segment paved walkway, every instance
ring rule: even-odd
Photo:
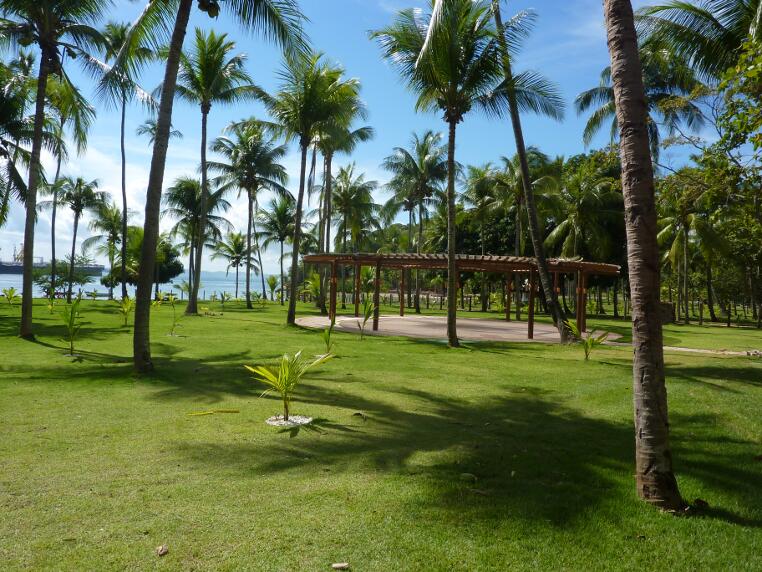
[[[527,340],[527,322],[510,322],[487,319],[465,318],[459,316],[457,322],[458,339],[469,341],[491,341],[555,343],[559,342],[557,329],[549,324],[535,322],[534,331],[534,340]],[[379,321],[379,331],[373,332],[371,320],[366,327],[366,335],[397,336],[430,339],[447,339],[446,322],[446,316],[426,316],[413,314],[403,317],[396,315],[381,315]],[[330,325],[328,316],[309,316],[296,319],[297,324],[306,328],[323,329]],[[352,333],[359,333],[358,318],[337,315],[335,330]],[[621,336],[611,333],[609,339],[616,339]]]

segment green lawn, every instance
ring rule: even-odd
[[[281,407],[276,397],[262,397],[242,365],[269,361],[285,351],[322,352],[321,334],[283,326],[285,311],[278,305],[252,311],[229,307],[223,316],[184,318],[177,337],[168,337],[172,311],[166,306],[155,311],[152,334],[158,372],[150,378],[135,378],[130,371],[131,329],[122,327],[115,303],[85,301],[78,359],[65,356],[60,319],[38,303],[38,343],[16,339],[18,309],[0,308],[0,555],[3,569],[106,570],[329,570],[332,562],[349,561],[353,570],[544,570],[571,569],[760,570],[762,564],[762,360],[669,353],[667,359],[674,454],[680,487],[687,500],[705,499],[711,507],[693,518],[664,515],[640,502],[634,492],[630,349],[599,349],[589,364],[582,361],[580,348],[529,344],[470,344],[463,350],[449,350],[441,343],[335,334],[337,358],[309,374],[291,410],[317,418],[314,429],[282,432],[263,423]],[[668,326],[667,344],[735,348],[762,347],[762,337],[754,330]],[[213,409],[237,409],[239,413],[189,416]],[[170,553],[159,559],[154,547],[167,543]]]

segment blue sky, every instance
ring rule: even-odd
[[[444,125],[438,114],[419,114],[414,111],[414,100],[393,69],[381,59],[378,47],[368,39],[368,31],[388,24],[400,8],[425,5],[421,0],[301,0],[301,6],[310,21],[306,26],[314,48],[345,67],[348,75],[360,79],[369,113],[366,123],[377,130],[374,140],[359,147],[352,157],[338,157],[337,167],[351,160],[371,179],[384,183],[387,177],[378,165],[394,146],[406,145],[413,131],[442,130]],[[581,136],[585,120],[574,113],[572,101],[579,92],[595,85],[608,61],[600,0],[517,0],[504,3],[504,17],[525,9],[534,9],[538,16],[536,28],[516,63],[517,70],[536,69],[557,83],[567,103],[566,119],[561,123],[531,116],[523,117],[527,145],[536,145],[550,155],[570,155],[584,151]],[[98,103],[98,119],[91,133],[89,147],[85,155],[71,160],[64,173],[99,180],[102,189],[119,197],[119,114]],[[515,152],[509,123],[472,112],[459,128],[456,156],[464,164],[481,164]],[[278,50],[258,37],[246,33],[223,15],[214,21],[194,8],[188,38],[196,26],[227,32],[237,43],[239,51],[248,54],[248,69],[257,84],[270,91],[277,89],[277,71],[282,60]],[[184,133],[184,139],[171,141],[164,186],[178,176],[196,172],[200,150],[200,114],[199,109],[179,101],[175,104],[174,125]],[[137,212],[132,224],[142,224],[142,212],[151,154],[148,142],[134,134],[136,127],[145,120],[145,114],[137,105],[129,110],[127,120],[128,191],[130,208]],[[256,103],[212,108],[209,127],[210,138],[219,134],[228,122],[250,116],[264,117],[262,106]],[[17,205],[12,212],[9,224],[0,232],[0,259],[9,259],[14,246],[22,243],[23,213]],[[50,231],[48,215],[41,214],[37,228],[35,255],[50,258]],[[57,249],[68,251],[73,226],[67,212],[58,218]],[[110,20],[132,20],[144,3],[119,1],[111,13]],[[233,207],[227,216],[237,228],[245,228],[245,204],[231,196]],[[298,160],[294,144],[286,161],[293,189],[298,181]],[[146,71],[140,83],[152,90],[162,77],[159,65]],[[266,273],[275,273],[277,266],[276,252],[267,252],[264,263]],[[72,75],[80,79],[85,93],[92,95],[92,82],[72,69]],[[206,259],[205,270],[224,270],[224,263]],[[593,146],[605,145],[607,138],[603,132]],[[679,157],[666,154],[665,161],[679,162]],[[46,157],[45,163],[52,172],[52,158]],[[165,220],[162,228],[169,228],[171,221]],[[379,192],[378,200],[384,200],[383,192]],[[84,227],[81,237],[89,236]],[[636,7],[647,2],[633,2]]]

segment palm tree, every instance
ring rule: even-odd
[[[284,305],[284,271],[283,267],[284,253],[284,244],[296,234],[294,226],[296,217],[293,195],[289,193],[271,200],[268,210],[261,210],[259,214],[261,247],[265,249],[277,242],[280,247],[280,277],[281,305]],[[290,281],[295,282],[295,274]]]
[[[545,247],[549,249],[557,248],[559,255],[566,258],[589,257],[598,260],[609,260],[613,248],[612,238],[609,232],[611,223],[622,218],[621,200],[623,196],[614,188],[614,181],[606,177],[599,176],[584,169],[580,169],[565,178],[562,188],[554,195],[557,209],[556,226],[545,239]]]
[[[148,93],[143,91],[134,79],[133,70],[154,57],[154,52],[146,46],[139,43],[127,42],[131,26],[125,23],[108,22],[102,33],[105,43],[105,61],[107,65],[119,57],[120,68],[114,73],[104,73],[100,92],[107,95],[109,101],[120,107],[120,144],[122,211],[121,268],[122,298],[127,297],[127,276],[126,261],[128,214],[127,201],[126,178],[125,124],[127,104],[135,98],[147,105],[155,108],[155,103]]]
[[[515,75],[513,61],[516,49],[521,44],[521,39],[527,35],[533,18],[533,13],[527,12],[521,13],[510,20],[507,26],[503,23],[500,10],[500,0],[492,0],[492,9],[498,37],[504,80],[499,93],[504,95],[503,103],[507,103],[518,157],[525,202],[528,218],[529,233],[532,242],[541,284],[554,323],[558,330],[562,343],[567,337],[567,331],[555,289],[552,285],[543,246],[542,230],[539,225],[537,207],[533,188],[531,184],[531,175],[520,116],[522,110],[540,113],[559,120],[563,118],[563,101],[558,95],[554,87],[540,76],[532,72]]]
[[[74,215],[72,244],[69,265],[69,275],[67,295],[67,303],[71,303],[76,249],[76,243],[80,218],[86,210],[97,213],[104,200],[104,194],[98,191],[98,180],[88,182],[80,177],[74,178],[66,176],[60,179],[57,184],[59,188],[56,195],[60,205],[68,206]],[[40,207],[44,208],[52,205],[52,203],[41,203]]]
[[[118,254],[117,249],[124,238],[122,225],[123,217],[122,211],[112,200],[104,198],[96,207],[93,213],[94,217],[89,224],[90,230],[99,234],[90,237],[83,242],[81,250],[86,251],[92,246],[99,244],[99,253],[107,255],[109,263],[109,272],[113,277],[115,260]],[[109,299],[113,299],[113,280],[109,284]],[[125,252],[122,248],[121,256],[125,257]],[[120,278],[126,280],[126,274]]]
[[[340,222],[340,230],[336,237],[337,243],[341,240],[341,252],[348,252],[348,240],[351,240],[353,251],[358,250],[365,230],[374,227],[378,227],[377,218],[379,211],[379,206],[374,202],[372,194],[378,187],[378,183],[374,181],[365,181],[365,174],[356,174],[354,162],[346,167],[341,167],[334,181],[335,187],[335,211],[336,217]],[[341,269],[342,289],[342,308],[345,308],[346,276],[346,269],[343,265]]]
[[[297,294],[297,276],[300,248],[302,217],[308,151],[320,133],[330,132],[333,125],[345,126],[350,124],[352,119],[360,115],[363,108],[359,98],[359,82],[354,79],[343,79],[344,69],[327,64],[319,53],[305,57],[288,58],[280,74],[282,85],[275,96],[266,100],[268,109],[288,139],[297,139],[301,154],[299,187],[296,203],[291,269],[292,273],[287,323],[294,325]]]
[[[243,67],[247,57],[243,54],[231,55],[236,46],[234,42],[228,39],[226,34],[217,34],[213,31],[205,32],[197,27],[194,42],[189,54],[181,54],[176,96],[189,102],[199,105],[201,112],[201,198],[199,228],[206,228],[206,203],[209,195],[207,153],[207,126],[209,113],[213,105],[222,104],[231,104],[256,97],[262,91],[252,84],[250,77]],[[204,240],[204,236],[198,236],[195,247],[194,276],[200,277]],[[200,281],[196,280],[186,308],[186,314],[197,314],[197,301]]]
[[[759,42],[762,38],[762,2],[758,0],[700,0],[696,3],[679,0],[668,0],[659,4],[639,9],[637,18],[640,35],[648,42],[666,45],[672,51],[689,63],[704,79],[717,81],[729,69],[736,65],[740,50],[745,41],[750,40]]]
[[[645,44],[640,50],[648,107],[651,151],[654,158],[658,160],[660,140],[659,126],[664,125],[671,134],[682,122],[691,129],[697,129],[703,125],[703,116],[700,109],[690,99],[696,90],[701,86],[693,71],[684,60],[668,50],[653,44]],[[607,121],[611,123],[610,132],[612,143],[618,132],[611,76],[610,65],[601,72],[599,85],[579,94],[575,100],[575,105],[578,115],[593,110],[584,130],[583,139],[585,145],[589,145],[595,135]]]
[[[49,105],[56,117],[53,128],[56,135],[56,142],[54,152],[56,159],[56,169],[53,183],[50,188],[53,194],[51,213],[51,292],[55,290],[56,268],[56,238],[57,196],[58,187],[56,184],[60,177],[62,162],[68,158],[68,154],[65,142],[65,136],[68,129],[80,155],[86,149],[88,132],[95,118],[95,110],[69,81],[48,81],[47,88],[47,94]]]
[[[409,150],[398,146],[383,162],[383,167],[392,173],[392,178],[386,187],[394,193],[384,207],[385,216],[392,218],[396,217],[400,210],[409,210],[408,244],[413,245],[412,234],[413,210],[417,208],[418,218],[418,231],[417,250],[420,254],[423,241],[423,221],[434,196],[441,194],[441,186],[447,179],[447,170],[446,149],[441,143],[442,135],[428,130],[421,136],[413,134]],[[415,311],[420,314],[420,286],[419,271],[416,269],[415,300]]]
[[[495,174],[494,200],[490,206],[492,210],[496,210],[514,218],[514,256],[522,256],[525,251],[525,228],[524,221],[527,217],[528,212],[525,206],[525,198],[520,157],[516,154],[511,157],[501,157],[502,169]],[[531,177],[530,186],[535,190],[545,189],[554,182],[550,176],[543,173],[548,169],[550,162],[549,157],[537,148],[529,146],[526,150],[526,158]],[[515,309],[515,320],[521,320],[521,278],[517,273],[514,277]],[[535,193],[535,198],[542,201],[543,193]]]
[[[495,31],[491,24],[491,15],[488,5],[480,0],[436,0],[429,15],[410,8],[399,12],[393,24],[387,28],[371,33],[381,46],[384,57],[397,67],[411,89],[418,94],[417,109],[427,111],[441,110],[449,128],[447,201],[448,209],[448,342],[451,347],[459,346],[456,328],[455,189],[456,170],[455,153],[456,127],[474,106],[497,105],[491,100],[500,75],[500,69]]]
[[[140,136],[147,136],[151,145],[155,144],[157,129],[157,119],[150,118],[136,128],[136,134]],[[181,131],[174,129],[170,129],[169,134],[169,139],[173,138],[182,139],[183,135]]]
[[[475,221],[479,226],[479,238],[482,256],[486,254],[484,229],[490,213],[490,206],[494,203],[496,187],[496,170],[490,162],[482,166],[468,166],[464,180],[464,191],[462,197],[464,202],[471,205]],[[487,293],[487,279],[486,272],[482,272],[481,291],[481,303],[482,311],[486,313],[488,300]]]
[[[239,232],[230,232],[224,241],[217,241],[214,247],[215,252],[212,255],[212,259],[222,258],[228,262],[226,276],[230,268],[235,268],[235,298],[238,299],[239,270],[242,266],[246,266],[248,271],[253,267],[254,272],[258,274],[261,268],[251,261],[251,251],[243,234]]]
[[[679,510],[683,503],[673,471],[669,435],[669,423],[664,368],[662,327],[660,311],[659,255],[657,237],[657,216],[648,129],[647,102],[639,56],[632,6],[629,0],[604,0],[604,10],[612,69],[612,77],[620,137],[622,175],[633,324],[633,392],[634,398],[637,490],[642,499],[664,509]]]
[[[102,42],[100,34],[91,25],[100,18],[111,3],[95,0],[70,0],[63,2],[56,0],[4,0],[2,7],[5,18],[0,20],[0,38],[24,47],[34,44],[40,49],[40,56],[35,101],[34,122],[27,188],[25,194],[26,217],[24,234],[21,318],[19,335],[26,339],[33,339],[32,313],[33,309],[32,289],[34,250],[34,233],[37,209],[37,189],[41,179],[40,159],[42,150],[48,77],[54,73],[69,82],[63,64],[65,54],[85,62],[89,50]]]
[[[149,332],[151,297],[151,282],[150,269],[154,269],[156,248],[158,240],[161,197],[172,118],[172,113],[183,44],[194,0],[178,0],[178,2],[150,2],[133,27],[126,41],[126,45],[138,45],[145,39],[154,37],[157,29],[173,29],[166,56],[166,63],[161,91],[156,133],[145,205],[144,238],[142,246],[141,266],[149,271],[139,273],[139,280],[137,288],[133,345],[133,360],[136,371],[143,373],[153,370],[151,357]],[[291,51],[303,51],[306,42],[301,29],[302,17],[294,0],[232,0],[228,2],[201,2],[198,7],[212,17],[216,17],[221,8],[226,11],[245,28],[259,32],[269,39]],[[120,53],[114,66],[118,68],[124,56]],[[171,18],[175,24],[170,25]]]
[[[284,186],[288,179],[285,167],[281,163],[287,152],[287,145],[277,145],[273,136],[267,136],[263,124],[252,119],[247,121],[232,124],[226,129],[231,135],[218,137],[212,144],[212,150],[224,158],[225,162],[208,161],[209,168],[219,173],[219,182],[226,188],[235,188],[246,192],[248,211],[246,238],[246,248],[251,253],[257,252],[259,268],[262,269],[262,260],[257,237],[254,214],[258,203],[257,198],[260,191],[270,191],[282,196],[288,192]],[[253,308],[250,291],[251,273],[253,259],[250,255],[246,260],[246,303],[248,310]],[[263,273],[262,276],[262,292],[266,300],[266,292]]]
[[[200,281],[200,273],[195,265],[197,259],[196,254],[199,236],[203,236],[205,243],[215,243],[223,237],[223,230],[232,230],[232,226],[229,221],[217,213],[221,211],[225,212],[231,208],[230,203],[224,199],[226,189],[219,189],[209,195],[206,202],[205,231],[201,234],[201,212],[202,206],[201,199],[202,193],[200,180],[189,177],[178,177],[172,186],[168,188],[164,197],[165,208],[162,212],[162,217],[170,217],[176,219],[176,223],[170,231],[170,237],[181,236],[189,258],[189,282]]]

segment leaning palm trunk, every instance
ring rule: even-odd
[[[287,324],[291,325],[295,324],[295,317],[297,296],[298,268],[300,242],[301,240],[301,230],[303,199],[305,187],[305,182],[307,155],[309,146],[309,141],[301,141],[301,156],[299,188],[296,207],[294,226],[290,285],[289,290],[289,303],[287,317]]]
[[[558,330],[562,343],[567,340],[567,328],[564,322],[557,295],[553,287],[544,251],[543,240],[538,222],[538,218],[533,189],[531,184],[530,173],[518,106],[513,85],[514,80],[499,7],[499,0],[492,0],[495,21],[502,53],[504,73],[510,94],[508,99],[510,116],[520,165],[521,175],[528,217],[529,229],[535,255],[539,277],[553,322]]]
[[[632,8],[630,0],[603,0],[611,62],[611,74],[620,134],[620,152],[622,167],[622,185],[624,197],[633,326],[632,342],[634,350],[633,373],[637,490],[642,499],[663,509],[676,510],[682,507],[683,503],[673,471],[669,437],[669,426],[663,355],[663,344],[659,294],[659,253],[657,241],[657,218],[644,89]]]
[[[40,177],[40,161],[45,113],[45,101],[47,81],[50,70],[49,64],[54,59],[47,48],[43,48],[41,55],[37,85],[34,126],[31,155],[29,165],[29,179],[25,204],[26,210],[24,235],[21,317],[19,336],[26,339],[34,339],[32,322],[33,306],[33,299],[32,295],[33,279],[34,234],[36,219],[36,210],[37,188]]]
[[[199,292],[203,251],[207,227],[207,218],[208,198],[209,192],[208,185],[206,152],[207,142],[207,132],[208,116],[210,108],[208,104],[202,104],[201,139],[201,192],[199,220],[199,228],[197,229],[195,259],[194,263],[195,271],[195,275],[192,287],[192,292],[186,310],[186,314],[198,314],[198,296]]]
[[[447,321],[448,345],[452,347],[459,347],[456,322],[457,316],[457,284],[456,255],[455,202],[455,143],[457,122],[451,118],[449,122],[448,155],[447,215],[447,245],[448,267],[448,281],[447,294],[448,298]]]
[[[150,349],[150,338],[149,334],[151,299],[151,290],[159,231],[159,221],[162,189],[171,122],[174,96],[181,52],[193,0],[180,0],[176,19],[168,53],[157,123],[145,208],[144,235],[137,283],[133,346],[134,368],[139,372],[150,372],[153,368]]]
[[[121,289],[123,299],[127,297],[127,243],[128,219],[126,181],[126,162],[125,139],[126,95],[123,90],[121,101],[120,147],[121,155],[121,183],[122,205],[122,225],[121,230],[122,234],[121,253],[121,267],[120,271]]]

